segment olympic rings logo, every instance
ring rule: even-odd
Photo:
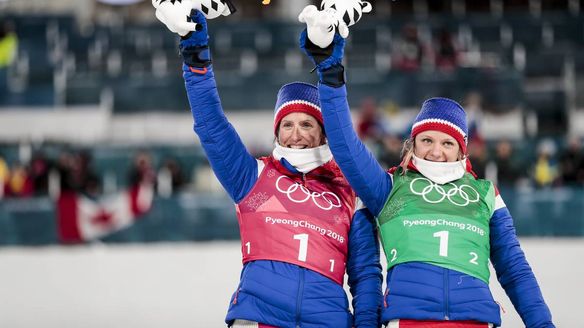
[[[480,197],[479,193],[475,189],[468,185],[464,184],[458,186],[453,183],[449,183],[442,186],[437,184],[426,178],[416,178],[410,182],[410,189],[413,194],[422,196],[425,201],[432,204],[441,202],[445,199],[447,199],[454,205],[462,207],[466,206],[471,203],[475,203],[479,201]],[[413,186],[417,180],[428,182],[420,191],[418,186]],[[440,196],[434,200],[430,195],[434,190]]]
[[[286,194],[289,200],[296,203],[303,203],[311,199],[316,206],[324,210],[330,210],[333,208],[337,208],[341,207],[341,202],[338,196],[331,192],[324,192],[320,193],[316,192],[312,192],[303,185],[293,181],[289,178],[285,176],[280,176],[276,181],[276,187],[279,192]],[[292,182],[287,188],[282,188],[280,185],[280,181],[284,178]]]

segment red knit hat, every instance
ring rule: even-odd
[[[308,114],[314,117],[322,127],[323,123],[323,119],[320,106],[319,94],[316,86],[307,83],[299,82],[294,82],[282,86],[278,93],[275,109],[274,128],[274,133],[277,134],[278,128],[281,120],[287,115],[293,112],[300,112]]]
[[[412,139],[418,134],[424,131],[432,130],[436,130],[447,134],[454,138],[458,143],[461,149],[462,153],[466,155],[467,151],[467,130],[466,114],[462,106],[453,100],[446,98],[432,98],[425,101],[412,126],[411,133]]]

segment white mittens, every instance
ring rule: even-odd
[[[322,0],[320,8],[321,10],[325,10],[331,8],[335,9],[337,13],[337,17],[343,21],[349,27],[350,27],[359,21],[365,13],[370,13],[372,10],[372,5],[368,1],[358,0]]]
[[[307,23],[307,35],[310,41],[321,48],[326,48],[332,43],[335,33],[335,31],[338,27],[339,34],[344,38],[348,37],[349,31],[347,25],[342,20],[337,17],[337,13],[335,9],[331,8],[321,11],[319,11],[315,5],[309,5],[303,9],[298,18],[301,23]]]
[[[190,32],[197,30],[197,24],[190,21],[190,14],[193,7],[193,1],[189,0],[152,0],[152,4],[156,10],[155,14],[158,20],[165,24],[171,32],[179,34],[180,36],[184,36]]]
[[[216,18],[220,16],[226,16],[230,15],[236,9],[229,1],[213,0],[193,0],[193,6],[192,8],[202,12],[206,19],[208,20]]]

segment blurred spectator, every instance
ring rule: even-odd
[[[14,27],[12,23],[8,21],[0,22],[0,70],[11,65],[15,59],[18,47],[18,39],[17,35],[14,30]]]
[[[181,190],[185,184],[185,180],[182,169],[178,161],[175,158],[169,157],[163,161],[158,174],[158,190],[160,195],[170,196],[171,194]]]
[[[102,191],[100,177],[92,170],[91,163],[92,160],[89,152],[84,150],[77,153],[69,151],[63,151],[59,156],[56,166],[60,176],[61,182],[60,187],[61,191],[73,191],[82,193],[88,197],[95,198],[99,196]]]
[[[7,196],[18,197],[29,197],[33,195],[34,189],[33,183],[26,166],[18,162],[10,171],[10,177],[8,181]]]
[[[454,40],[451,33],[446,28],[442,28],[439,33],[435,41],[434,50],[434,62],[436,67],[441,70],[446,71],[451,71],[455,69],[458,65],[459,61],[460,52],[457,45]]]
[[[390,134],[385,136],[383,140],[383,149],[378,158],[381,163],[384,164],[384,167],[391,167],[399,165],[402,157],[401,153],[403,146],[403,142],[401,138],[396,135]]]
[[[513,156],[513,147],[511,143],[507,140],[501,140],[496,143],[495,156],[493,160],[495,166],[496,172],[495,176],[497,181],[492,181],[496,184],[501,185],[513,185],[522,177],[520,168]]]
[[[85,194],[92,197],[96,197],[100,195],[102,191],[101,181],[99,176],[94,172],[92,165],[92,158],[90,152],[85,150],[81,150],[75,157],[75,163],[74,172],[75,180],[79,190]]]
[[[60,192],[74,191],[79,187],[76,185],[73,173],[74,161],[75,163],[74,157],[70,151],[64,150],[60,154],[57,160],[56,167],[59,173],[60,179]]]
[[[48,194],[49,174],[50,169],[51,165],[49,161],[42,152],[36,152],[32,157],[30,167],[30,173],[32,181],[34,187],[35,195],[40,196]]]
[[[6,162],[2,156],[0,156],[0,199],[4,196],[7,185],[8,179],[9,179],[10,171],[8,166]]]
[[[360,107],[359,115],[357,119],[358,122],[356,127],[357,133],[362,141],[379,160],[392,166],[398,165],[400,161],[401,143],[399,138],[397,146],[394,141],[394,137],[390,136],[388,124],[383,114],[379,112],[377,105],[374,99],[369,97],[364,99]]]
[[[153,164],[151,154],[145,151],[140,151],[134,156],[133,163],[130,169],[129,174],[129,185],[134,186],[138,185],[143,182],[152,182],[156,181],[156,173]]]
[[[469,141],[474,140],[481,142],[485,142],[480,128],[481,121],[483,117],[482,96],[479,92],[473,91],[468,93],[465,97],[463,104],[467,114],[468,125]]]
[[[394,52],[394,66],[403,71],[414,71],[419,69],[423,62],[426,51],[425,47],[419,37],[417,27],[413,24],[408,24],[403,27],[401,35],[396,44],[396,48]]]
[[[487,150],[486,143],[480,140],[474,139],[470,139],[468,146],[470,162],[471,162],[473,170],[478,177],[485,180],[486,174],[486,169],[488,161],[488,154]]]
[[[584,181],[584,157],[582,153],[581,143],[580,139],[576,137],[573,137],[568,140],[567,148],[559,155],[559,183],[566,185],[582,184]]]
[[[538,146],[537,157],[535,165],[533,171],[533,177],[535,182],[538,187],[546,187],[551,186],[556,178],[557,174],[557,167],[553,157],[556,151],[556,147],[552,140],[546,139],[541,142]]]
[[[364,99],[360,107],[357,128],[357,133],[361,140],[366,143],[371,142],[381,142],[387,133],[387,129],[385,125],[384,118],[379,114],[377,105],[374,99],[369,97]]]

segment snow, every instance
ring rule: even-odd
[[[34,327],[48,328],[59,327],[108,328],[210,327],[225,327],[223,320],[231,294],[236,289],[241,268],[240,247],[239,242],[211,242],[203,243],[115,244],[95,244],[75,247],[57,246],[35,248],[9,247],[0,248],[0,327],[22,328]],[[539,282],[546,300],[552,311],[556,327],[581,327],[581,297],[584,292],[584,261],[580,260],[584,252],[584,239],[534,239],[522,238],[522,246]],[[523,327],[522,322],[492,274],[491,285],[495,298],[504,307],[503,327]]]

